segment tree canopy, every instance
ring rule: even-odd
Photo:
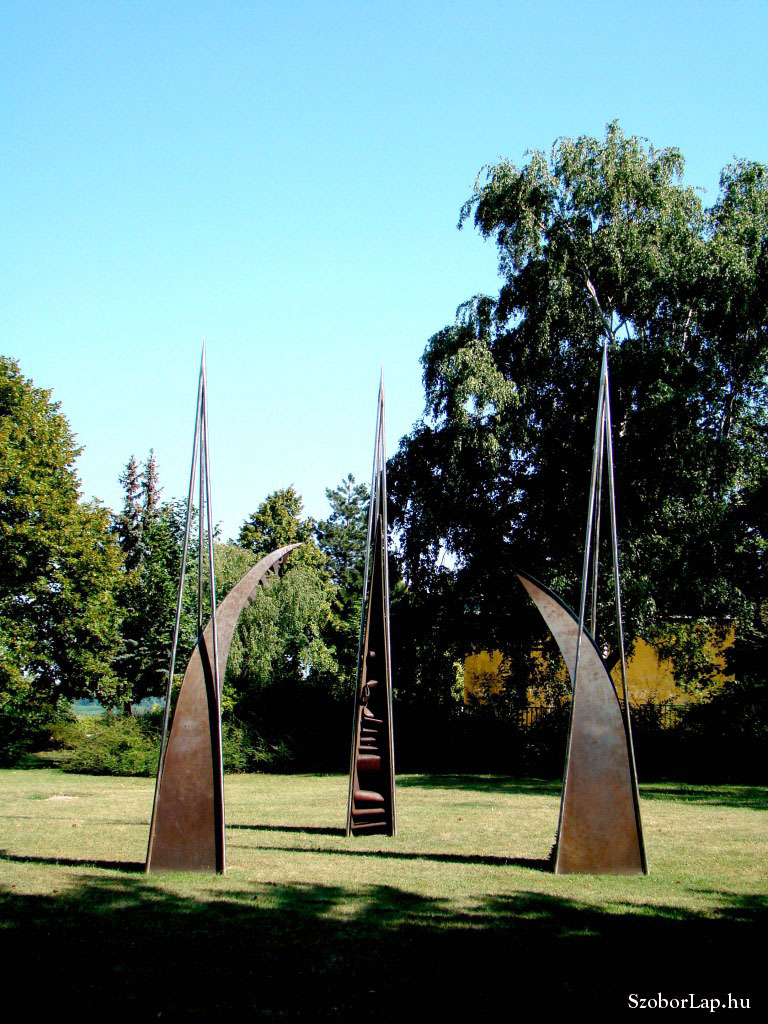
[[[312,520],[302,520],[303,500],[292,485],[286,488],[279,489],[268,496],[242,526],[238,538],[238,545],[252,551],[261,557],[278,548],[296,542],[305,542],[312,536]]]
[[[280,547],[297,542],[303,545],[288,556],[279,578],[270,580],[254,595],[251,603],[244,611],[232,650],[230,679],[235,687],[243,693],[287,680],[298,682],[313,673],[335,667],[334,652],[324,641],[323,634],[328,621],[334,588],[327,569],[327,560],[313,538],[314,522],[302,517],[303,500],[292,486],[273,491],[246,521],[240,531],[240,547],[260,557]]]
[[[498,247],[501,286],[497,296],[473,296],[458,311],[457,320],[431,337],[422,359],[426,404],[425,414],[391,462],[391,490],[404,570],[416,604],[440,592],[444,647],[463,655],[473,648],[523,649],[540,631],[519,592],[513,567],[522,565],[575,603],[581,563],[601,344],[609,336],[621,561],[628,636],[662,634],[666,622],[753,617],[764,596],[766,417],[768,226],[768,173],[763,165],[741,160],[723,170],[719,197],[711,208],[704,207],[697,191],[682,184],[683,157],[676,149],[657,150],[610,124],[604,138],[559,139],[549,155],[536,151],[521,168],[507,160],[485,169],[460,214]],[[606,609],[600,639],[612,646],[612,620]]]
[[[335,649],[340,681],[344,684],[353,683],[357,670],[357,662],[369,501],[369,488],[363,484],[358,484],[352,474],[348,474],[335,489],[326,488],[326,497],[331,507],[331,515],[317,524],[316,535],[320,548],[327,557],[330,574],[335,585],[335,592],[326,634],[329,643]]]
[[[30,724],[51,710],[60,697],[77,698],[90,695],[108,699],[116,694],[119,682],[111,664],[119,645],[120,616],[115,597],[122,564],[121,552],[110,534],[107,510],[94,503],[82,503],[74,464],[79,452],[67,420],[47,392],[23,376],[16,362],[3,356],[0,360],[0,548],[0,724],[7,751],[13,745],[11,733],[21,739]]]
[[[180,502],[160,503],[161,490],[154,451],[150,450],[146,461],[141,467],[133,454],[119,478],[124,490],[123,509],[113,517],[113,531],[124,553],[125,569],[116,594],[122,614],[120,651],[115,659],[115,668],[122,680],[126,707],[147,697],[162,695],[167,683],[168,657],[174,622],[182,554],[186,510]],[[187,576],[180,628],[178,663],[183,666],[196,640],[196,614],[197,546],[192,542],[188,555]]]

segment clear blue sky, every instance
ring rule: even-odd
[[[1,226],[0,353],[15,357],[38,386],[51,388],[86,450],[78,464],[85,494],[119,505],[118,475],[132,452],[141,458],[154,446],[166,497],[185,494],[201,336],[207,336],[214,514],[229,537],[269,491],[292,483],[304,495],[307,513],[326,515],[325,490],[348,472],[369,480],[379,366],[386,370],[389,453],[423,410],[420,357],[429,336],[453,319],[457,305],[477,292],[497,289],[495,250],[468,228],[456,231],[458,213],[481,167],[504,156],[521,163],[527,148],[550,148],[557,136],[602,135],[607,122],[617,117],[625,131],[684,151],[688,180],[715,200],[720,169],[736,156],[768,161],[768,3],[764,0],[625,0],[614,2],[417,2],[273,2],[4,0],[0,6]]]

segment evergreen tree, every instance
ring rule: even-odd
[[[158,509],[160,495],[162,490],[159,485],[157,466],[153,447],[151,448],[141,476],[141,499],[142,507],[145,517],[153,515]]]
[[[286,488],[276,490],[265,499],[243,525],[239,533],[238,544],[261,557],[276,549],[292,543],[308,541],[312,537],[313,522],[308,519],[302,519],[303,501],[292,485]]]
[[[341,680],[345,685],[354,680],[357,669],[356,661],[358,647],[368,520],[369,490],[366,485],[356,483],[353,475],[349,474],[335,489],[326,489],[326,495],[331,507],[330,517],[318,523],[316,531],[319,546],[327,557],[329,570],[336,587],[331,614],[326,631],[327,642],[335,649]]]
[[[162,696],[167,682],[168,661],[174,623],[183,541],[185,509],[181,503],[159,504],[160,491],[155,454],[152,448],[144,465],[140,468],[132,455],[120,479],[125,493],[123,510],[114,520],[114,530],[125,552],[126,570],[118,593],[123,615],[121,650],[115,660],[115,666],[125,683],[125,709],[129,713],[132,704],[148,696]],[[195,582],[186,586],[177,663],[183,665],[194,644],[196,631],[192,592],[196,593],[196,548],[192,544],[188,559],[188,575],[195,575]]]
[[[348,474],[335,489],[326,489],[326,497],[331,507],[331,513],[328,518],[319,522],[316,531],[319,546],[329,558],[329,567],[333,580],[342,590],[351,595],[357,593],[362,589],[368,516],[369,490],[365,484],[357,484],[353,475]]]
[[[118,539],[125,558],[126,567],[131,570],[136,568],[140,560],[141,531],[142,525],[141,503],[142,485],[140,468],[133,453],[118,479],[124,491],[123,509],[114,522],[114,531]]]

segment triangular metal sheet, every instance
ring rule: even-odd
[[[147,871],[183,871],[222,872],[224,863],[223,771],[218,756],[218,703],[213,692],[212,651],[212,624],[210,620],[189,661],[176,705],[158,781],[147,860]],[[234,633],[240,614],[266,578],[276,572],[288,553],[300,545],[292,543],[264,557],[241,578],[217,609],[219,676],[223,680]]]
[[[557,873],[632,874],[644,873],[646,869],[633,757],[618,696],[606,665],[591,635],[585,629],[582,637],[577,689],[573,696],[569,748],[563,790],[555,869]],[[518,577],[545,620],[556,641],[573,681],[578,641],[578,617],[556,594],[518,569]]]

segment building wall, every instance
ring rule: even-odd
[[[644,703],[651,699],[656,701],[673,700],[677,703],[684,703],[690,699],[687,694],[676,686],[671,661],[659,657],[655,649],[641,638],[637,641],[632,655],[627,664],[627,676],[631,702]],[[464,663],[464,697],[465,703],[470,695],[480,696],[490,688],[490,692],[497,692],[501,684],[499,674],[502,656],[498,651],[489,652],[483,651],[468,656]],[[618,664],[611,673],[618,693],[622,697],[621,670]],[[724,665],[722,654],[732,643],[734,635],[732,629],[721,649],[721,655],[715,659]]]

